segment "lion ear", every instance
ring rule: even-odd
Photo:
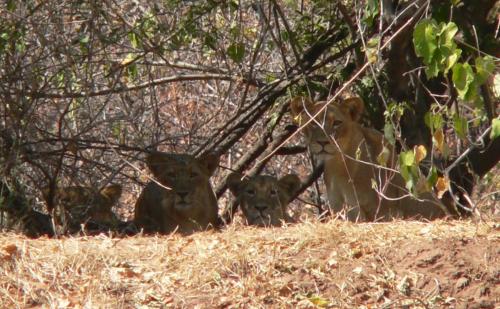
[[[220,159],[220,157],[212,153],[209,153],[204,155],[197,159],[200,164],[205,167],[208,171],[210,176],[213,175],[213,174],[219,165]]]
[[[361,119],[363,111],[364,111],[364,103],[362,99],[358,97],[352,97],[345,100],[344,100],[342,104],[347,108],[352,120],[354,121],[358,121]]]
[[[240,190],[242,182],[244,182],[242,180],[243,176],[239,173],[234,172],[229,175],[227,181],[228,188],[230,189],[234,196],[237,196]]]
[[[307,110],[311,110],[314,105],[314,104],[310,99],[302,96],[298,96],[291,99],[289,103],[292,115],[294,119],[301,114],[305,107]]]
[[[165,169],[165,165],[166,166],[173,162],[174,160],[171,154],[159,152],[152,152],[147,155],[146,159],[146,163],[148,167],[151,171],[155,177],[159,177]]]
[[[288,194],[293,195],[297,192],[301,185],[301,183],[300,179],[297,175],[293,174],[289,174],[289,175],[284,176],[281,178],[279,180],[280,185],[286,190]]]
[[[118,201],[121,196],[122,192],[122,186],[118,184],[113,184],[108,186],[107,186],[100,190],[100,194],[109,200],[114,204]]]

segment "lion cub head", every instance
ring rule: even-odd
[[[142,192],[136,204],[135,215],[135,223],[147,232],[156,232],[169,233],[177,230],[183,233],[189,233],[216,225],[218,218],[218,212],[217,201],[209,180],[218,166],[219,157],[209,154],[199,158],[186,154],[173,154],[156,152],[147,156],[146,161],[148,166],[157,182],[150,182]]]
[[[122,193],[122,186],[117,184],[113,184],[98,190],[92,187],[80,186],[59,187],[56,190],[54,198],[55,204],[55,218],[58,223],[68,228],[71,233],[80,229],[80,225],[86,223],[94,224],[98,227],[112,227],[118,223],[118,219],[111,209],[118,201]],[[47,190],[46,188],[44,194],[47,195]]]
[[[287,207],[293,196],[300,186],[300,180],[297,175],[290,174],[278,179],[274,177],[262,175],[247,179],[241,180],[242,176],[237,173],[232,173],[228,179],[228,186],[237,199],[248,224],[259,226],[278,226],[291,219],[287,214]]]
[[[328,159],[341,150],[348,154],[355,153],[357,146],[352,140],[358,140],[363,138],[362,134],[359,129],[359,124],[364,108],[364,103],[360,98],[354,97],[325,106],[326,102],[321,102],[313,103],[310,99],[303,97],[296,97],[290,101],[290,106],[294,120],[299,126],[306,124],[308,125],[302,130],[311,151],[317,158],[323,161]]]

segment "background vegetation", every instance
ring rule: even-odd
[[[127,193],[122,200],[121,216],[128,218],[140,188],[147,180],[142,154],[151,149],[196,154],[214,152],[223,155],[221,168],[214,181],[218,197],[224,197],[226,177],[231,170],[245,172],[250,175],[263,172],[282,175],[291,171],[300,174],[306,190],[322,173],[309,159],[298,137],[289,138],[296,131],[287,113],[287,100],[296,94],[305,94],[318,99],[335,100],[348,90],[363,97],[367,105],[366,123],[384,131],[385,136],[401,150],[400,167],[409,190],[415,192],[433,185],[441,194],[448,190],[450,178],[462,213],[470,212],[480,200],[470,199],[472,184],[497,164],[500,153],[498,109],[499,87],[498,60],[499,7],[496,1],[381,1],[376,0],[356,1],[191,1],[169,0],[140,1],[118,0],[92,1],[8,1],[0,3],[0,170],[2,182],[18,195],[27,196],[34,207],[46,211],[40,188],[75,184],[102,187],[111,182],[125,183]],[[315,183],[303,197],[317,214],[325,211],[321,185]],[[498,198],[498,179],[493,181],[493,194],[484,198]],[[47,204],[49,212],[53,203],[49,193]],[[421,163],[422,154],[428,155]]]

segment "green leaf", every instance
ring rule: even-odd
[[[239,8],[238,2],[236,1],[230,1],[229,4],[230,9],[234,11],[237,11]]]
[[[496,117],[498,118],[493,119],[492,123],[492,127],[490,135],[490,138],[493,140],[500,136],[500,117]]]
[[[464,98],[465,101],[473,102],[475,105],[476,106],[483,106],[483,101],[481,96],[479,96],[479,88],[477,83],[475,79],[473,83],[472,82]]]
[[[26,45],[24,40],[18,40],[15,45],[16,51],[19,53],[24,53],[24,52],[26,49]]]
[[[139,41],[136,34],[132,31],[128,33],[129,40],[133,48],[138,48],[139,46]]]
[[[117,121],[112,124],[112,133],[114,137],[118,139],[121,135],[122,129],[122,125],[121,121]]]
[[[453,117],[453,122],[455,131],[459,138],[465,139],[468,131],[468,124],[467,119],[457,114],[456,113]]]
[[[326,307],[331,303],[328,301],[329,300],[317,295],[312,295],[314,296],[309,297],[309,301],[316,306],[322,308]]]
[[[363,22],[369,27],[371,27],[379,13],[379,0],[367,0],[365,4],[364,14],[363,18]]]
[[[438,61],[436,61],[434,60],[427,64],[425,71],[428,78],[432,78],[438,76],[440,70]]]
[[[440,129],[443,127],[444,121],[442,115],[437,113],[431,112],[427,112],[424,117],[424,122],[431,131],[435,131]]]
[[[495,64],[493,58],[490,56],[486,56],[484,57],[477,57],[475,60],[475,65],[477,74],[476,77],[476,82],[480,85],[484,84],[495,69]]]
[[[436,24],[434,20],[430,20],[426,19],[419,22],[415,28],[413,35],[413,41],[416,54],[424,59],[424,64],[429,64],[431,61],[437,46],[436,34],[435,32]]]
[[[402,166],[400,169],[401,174],[403,178],[405,181],[405,185],[407,189],[411,192],[413,191],[411,190],[415,187],[416,181],[415,182],[416,177],[415,175],[416,169],[410,166]]]
[[[410,166],[414,165],[415,161],[415,156],[413,150],[408,150],[410,151],[402,152],[400,154],[400,165],[403,166]]]
[[[435,77],[441,72],[447,73],[452,68],[459,58],[462,52],[457,46],[454,41],[454,37],[458,31],[458,27],[453,22],[436,24],[435,20],[431,19],[432,20],[423,20],[416,26],[413,35],[413,41],[416,54],[422,58],[425,65],[426,75],[430,78]]]
[[[387,141],[392,145],[395,145],[395,137],[394,128],[393,124],[389,121],[387,121],[384,126],[384,136]]]
[[[465,99],[467,93],[471,85],[474,81],[474,73],[471,66],[467,63],[462,64],[458,63],[453,66],[452,71],[452,79],[457,91],[458,95],[461,99]]]
[[[132,63],[127,66],[127,73],[128,77],[129,77],[134,80],[137,79],[138,73],[138,68],[136,63]]]
[[[245,45],[242,43],[237,43],[230,45],[227,50],[227,53],[228,55],[233,61],[237,63],[241,63],[244,57],[245,53]]]
[[[455,44],[453,40],[454,37],[458,31],[458,28],[456,24],[452,22],[450,22],[446,24],[442,22],[439,26],[441,31],[439,32],[440,39],[439,41],[441,46],[442,45],[449,47],[450,49],[454,49],[456,45]]]
[[[217,37],[215,32],[210,33],[206,32],[204,38],[204,45],[214,50],[216,49],[217,41]]]
[[[435,166],[432,166],[427,177],[427,181],[429,185],[429,186],[433,187],[436,182],[438,178],[438,175],[437,170]]]
[[[17,2],[16,0],[8,0],[7,3],[7,10],[11,12],[15,11],[16,10],[16,6]]]
[[[438,68],[446,74],[447,72],[448,74],[449,69],[451,69],[460,57],[462,51],[459,49],[454,48],[456,47],[450,48],[446,46],[441,46],[440,50],[439,48],[439,53],[435,53],[440,55],[439,64],[440,68]]]

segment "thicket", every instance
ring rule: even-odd
[[[28,197],[37,208],[41,205],[41,188],[75,184],[102,187],[111,182],[128,183],[129,192],[138,192],[147,171],[142,163],[143,153],[152,149],[199,154],[213,152],[223,155],[222,168],[215,181],[218,197],[226,191],[225,178],[231,170],[254,174],[264,171],[283,174],[291,170],[302,175],[305,190],[322,172],[307,159],[297,136],[285,143],[297,131],[287,113],[287,102],[293,95],[304,94],[317,99],[335,100],[347,90],[362,97],[367,105],[366,123],[384,132],[386,138],[400,149],[400,169],[411,192],[432,186],[442,193],[452,186],[454,195],[469,193],[472,182],[495,166],[500,155],[498,105],[500,77],[498,70],[499,39],[499,5],[493,0],[465,1],[377,1],[287,1],[191,1],[169,0],[140,1],[120,0],[90,1],[7,1],[0,3],[0,170],[3,186]],[[474,201],[460,199],[461,209],[468,213],[474,206]],[[316,202],[324,210],[318,195],[323,188],[315,184]],[[52,204],[50,193],[47,201],[50,209]]]

